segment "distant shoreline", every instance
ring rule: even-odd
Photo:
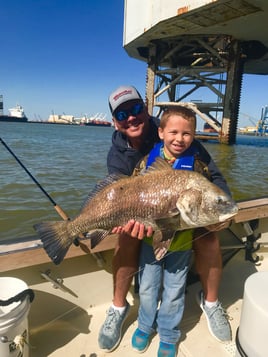
[[[81,126],[85,126],[104,127],[112,127],[112,123],[89,123],[83,124],[65,123],[59,123],[46,121],[42,121],[26,120],[19,118],[14,118],[10,119],[10,118],[1,120],[1,116],[0,118],[0,122],[9,123],[22,123],[27,124],[25,123],[44,124],[54,125]]]

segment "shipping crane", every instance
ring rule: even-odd
[[[258,135],[262,136],[263,135],[268,135],[268,106],[266,106],[262,108],[262,111],[261,118],[258,122],[258,126],[257,131]]]
[[[254,127],[257,127],[257,124],[258,120],[252,116],[251,116],[248,114],[240,112],[240,114],[247,118]]]

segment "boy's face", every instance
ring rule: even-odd
[[[179,157],[184,151],[188,149],[193,141],[195,133],[195,129],[193,123],[185,119],[179,115],[171,115],[168,120],[164,129],[159,128],[159,136],[162,141],[163,139],[165,151],[168,156],[175,157]]]

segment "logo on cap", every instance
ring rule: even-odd
[[[124,91],[117,94],[113,97],[114,101],[116,101],[121,97],[125,95],[132,94],[132,90],[124,90]]]

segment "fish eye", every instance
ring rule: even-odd
[[[218,196],[217,201],[218,204],[223,204],[225,201],[222,196]]]

